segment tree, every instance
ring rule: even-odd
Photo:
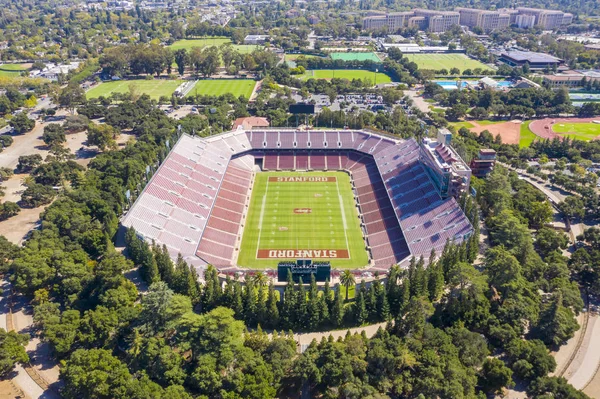
[[[30,155],[24,155],[19,157],[18,160],[17,169],[22,172],[25,173],[29,172],[41,164],[42,160],[41,155],[37,154]]]
[[[120,135],[119,129],[107,124],[98,125],[91,122],[88,127],[87,137],[88,139],[88,145],[94,145],[98,147],[101,151],[105,151],[107,149],[111,149],[113,150],[117,148],[116,138]]]
[[[50,203],[55,197],[56,193],[52,187],[33,183],[35,184],[30,184],[22,194],[21,199],[24,206],[29,207],[36,207]]]
[[[527,393],[529,397],[542,398],[565,399],[590,399],[588,396],[579,390],[575,389],[564,377],[552,377],[544,376],[534,381],[528,386]]]
[[[174,52],[175,63],[176,62],[178,69],[179,75],[183,75],[185,71],[185,67],[188,61],[188,55],[186,50],[184,49],[179,49]]]
[[[511,388],[515,385],[512,378],[513,371],[500,360],[496,358],[489,358],[485,360],[482,368],[479,373],[479,385],[483,391],[489,394],[500,394],[504,387]]]
[[[73,114],[76,107],[85,103],[86,99],[85,92],[79,84],[75,83],[71,83],[60,91],[58,98],[58,103],[61,107],[66,108]]]
[[[572,195],[573,196],[567,196],[564,201],[560,202],[557,206],[566,218],[571,219],[575,217],[579,218],[583,218],[585,214],[585,209],[584,204],[582,199],[576,196]]]
[[[29,361],[29,357],[26,352],[25,347],[30,337],[26,334],[19,334],[14,331],[7,332],[2,328],[0,328],[0,377],[6,377],[14,368],[17,363],[25,363]]]
[[[558,346],[564,343],[573,336],[575,331],[579,330],[579,326],[571,309],[563,306],[562,301],[562,294],[559,292],[554,295],[552,302],[546,305],[541,314],[539,323],[535,327],[532,332],[535,337],[540,339],[548,345]]]
[[[344,270],[341,276],[340,277],[340,282],[345,288],[346,293],[345,296],[345,300],[348,301],[349,293],[350,286],[355,284],[355,280],[354,276],[350,270]]]
[[[92,399],[127,397],[127,387],[132,377],[126,365],[110,353],[110,351],[101,349],[90,349],[92,350],[79,349],[74,352],[64,366],[60,371],[60,378],[64,383],[64,387],[61,394],[64,398],[69,399],[89,398]]]
[[[42,136],[44,143],[50,147],[62,144],[66,142],[65,130],[61,125],[52,123],[45,126],[43,136]]]
[[[15,134],[23,134],[28,132],[32,130],[35,126],[35,121],[29,118],[25,112],[21,112],[16,115],[10,120],[9,125],[12,127]]]
[[[0,204],[0,220],[4,220],[17,215],[20,211],[21,210],[19,206],[15,203],[10,201],[4,201],[6,202]]]

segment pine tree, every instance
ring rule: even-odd
[[[232,308],[238,318],[241,318],[243,313],[243,307],[242,290],[242,286],[238,279],[237,274],[233,283],[233,299]]]
[[[210,264],[205,271],[205,283],[201,298],[202,310],[205,312],[210,310],[219,305],[221,297],[221,289],[218,277],[218,271]],[[183,267],[184,261],[178,259],[176,267],[176,280],[178,281],[178,285],[182,286],[187,285],[188,276],[189,272],[189,268]]]
[[[149,246],[145,242],[144,241],[140,247],[139,259],[140,271],[142,277],[148,285],[149,285],[160,280],[160,277],[157,265],[151,250]]]
[[[226,276],[224,291],[223,289],[222,301],[222,305],[226,307],[233,308],[234,298],[234,286],[233,281],[229,275]]]
[[[258,292],[256,302],[256,318],[258,323],[265,325],[266,320],[268,319],[266,303],[267,299],[264,285],[259,285]]]
[[[319,314],[320,318],[319,327],[321,327],[325,326],[330,323],[330,313],[327,301],[324,296],[320,296],[318,300]]]
[[[328,313],[331,313],[334,301],[334,294],[330,288],[329,279],[327,279],[325,283],[323,293],[323,297],[326,303],[328,311]]]
[[[377,314],[379,321],[385,321],[389,320],[390,316],[390,308],[387,297],[386,291],[385,289],[381,289],[378,294],[377,301]]]
[[[199,282],[198,275],[196,269],[191,265],[187,265],[189,270],[186,276],[187,276],[186,285],[184,294],[191,298],[192,304],[196,304],[199,303],[201,295],[201,286]]]
[[[429,294],[429,299],[433,302],[439,300],[443,292],[444,286],[444,278],[442,266],[438,262],[429,267],[429,282],[428,286]]]
[[[268,297],[266,306],[267,314],[266,321],[265,325],[273,329],[279,327],[280,322],[279,313],[277,294],[274,288],[272,280],[269,285],[268,292]]]
[[[342,325],[344,317],[344,307],[343,302],[344,300],[340,292],[339,285],[337,290],[335,292],[334,303],[332,308],[331,315],[331,319],[332,323],[335,327],[339,327]]]
[[[375,286],[376,282],[378,285],[378,281],[374,281],[371,285],[367,291],[367,295],[365,297],[365,304],[368,317],[367,317],[369,321],[373,321],[378,317],[377,306],[377,299],[376,294],[377,290]]]
[[[173,271],[174,267],[167,248],[165,244],[161,247],[153,243],[152,250],[154,257],[156,261],[158,270],[162,281],[166,282],[172,290],[173,278]]]
[[[296,319],[296,297],[293,279],[292,278],[291,272],[288,272],[287,283],[284,291],[283,300],[280,317],[281,318],[282,326],[286,329],[292,328],[294,326]]]
[[[399,265],[395,265],[390,268],[388,274],[388,278],[386,284],[386,288],[388,301],[392,315],[397,316],[400,306],[400,288],[398,284],[400,272]]]
[[[301,276],[297,285],[296,291],[297,321],[296,325],[299,329],[304,330],[308,327],[307,319],[307,298],[306,293]]]
[[[405,276],[403,277],[400,289],[400,297],[398,313],[397,311],[396,314],[397,316],[401,314],[405,311],[407,305],[411,297],[410,290],[411,292],[411,287],[410,289],[411,284],[409,279]]]
[[[243,293],[243,317],[246,323],[252,325],[256,324],[256,312],[257,306],[256,295],[253,282],[251,278],[246,278],[245,287]]]
[[[363,292],[359,292],[356,301],[354,305],[354,314],[357,325],[363,325],[368,319],[368,314],[367,310],[364,296]]]
[[[310,330],[314,330],[320,325],[321,321],[320,317],[321,313],[319,303],[319,299],[318,290],[314,274],[311,274],[311,278],[310,287],[308,294],[307,313],[307,325]]]

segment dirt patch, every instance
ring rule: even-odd
[[[288,231],[288,227],[281,226],[280,228],[279,226],[279,231]]]
[[[507,144],[519,144],[520,136],[521,120],[515,120],[513,121],[505,122],[501,123],[493,124],[483,126],[474,121],[470,121],[475,127],[468,129],[475,133],[479,134],[485,130],[488,130],[495,138],[498,134],[502,138],[502,143]]]
[[[5,399],[26,398],[30,398],[24,394],[11,380],[5,380],[0,380],[0,399]]]

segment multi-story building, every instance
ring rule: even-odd
[[[486,176],[493,171],[496,161],[496,151],[492,149],[480,149],[479,153],[477,158],[472,160],[470,166],[472,173],[472,175],[481,178]]]
[[[427,29],[432,32],[444,32],[452,26],[460,24],[460,13],[453,11],[442,11],[419,9],[414,9],[414,15],[418,17],[424,17],[427,21]]]
[[[475,9],[465,8],[457,8],[455,9],[460,15],[460,24],[472,28],[477,27],[481,28],[485,31],[491,31],[497,29],[502,29],[508,27],[510,24],[510,20],[511,16],[507,13],[499,11],[492,11]]]
[[[574,88],[583,87],[589,83],[594,83],[600,81],[600,71],[592,70],[579,70],[573,71],[574,70],[552,75],[543,75],[543,82],[551,88],[555,89],[561,87]]]
[[[525,29],[529,29],[534,27],[535,25],[535,16],[533,15],[524,15],[516,14],[515,16],[514,23],[518,28]]]
[[[437,141],[430,138],[425,138],[421,144],[419,157],[428,175],[442,198],[457,197],[463,192],[468,191],[471,177],[471,170],[468,166],[450,145],[452,134],[447,129],[443,128],[438,131]]]
[[[387,28],[390,32],[394,32],[403,27],[410,26],[416,26],[424,30],[426,29],[433,32],[443,32],[449,29],[451,26],[459,24],[460,16],[458,12],[452,11],[441,11],[417,9],[413,11],[388,13],[383,15],[370,13],[367,17],[363,18],[363,28],[369,30],[374,30],[383,28]]]
[[[572,22],[573,16],[572,14],[556,10],[549,10],[532,8],[524,7],[518,7],[517,10],[519,13],[519,15],[529,15],[535,17],[535,25],[539,25],[544,29],[554,29],[564,25],[570,24]]]

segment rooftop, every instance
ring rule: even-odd
[[[558,58],[548,54],[536,52],[532,52],[517,50],[512,50],[501,53],[501,55],[512,59],[516,61],[527,61],[531,63],[544,63],[561,62],[562,60]]]

